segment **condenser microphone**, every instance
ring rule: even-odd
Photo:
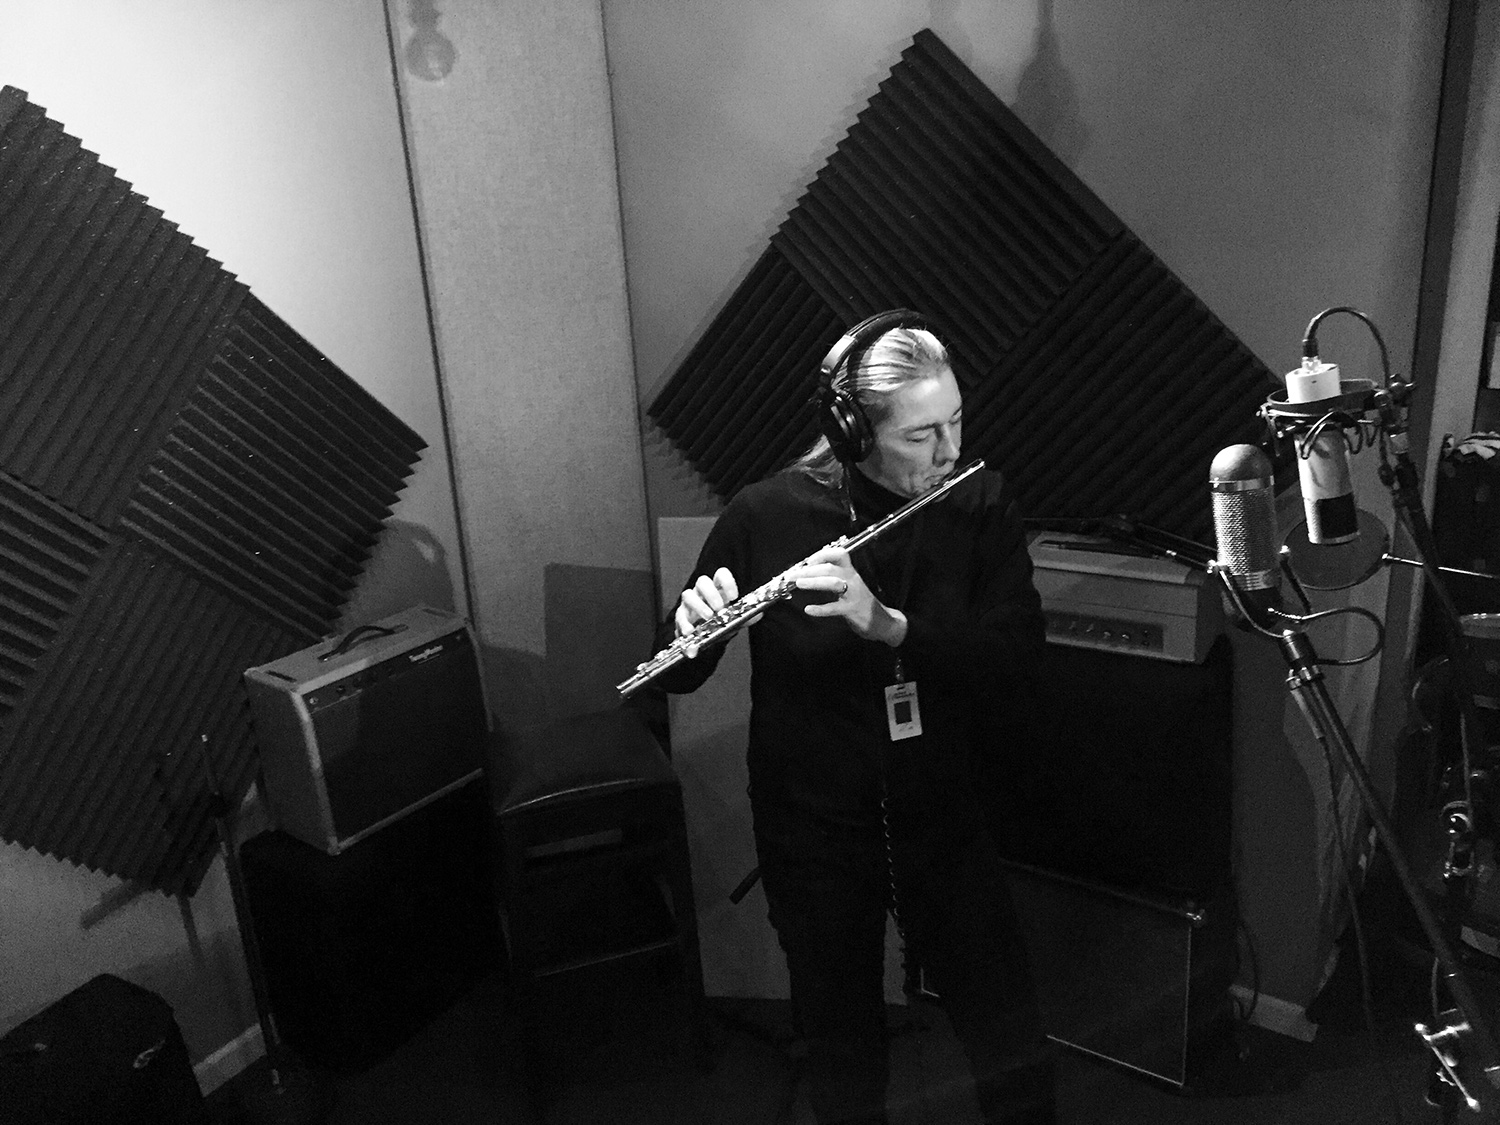
[[[1240,444],[1226,447],[1217,454],[1210,466],[1210,486],[1219,566],[1248,607],[1262,617],[1267,610],[1280,608],[1280,572],[1274,501],[1274,470],[1267,456],[1254,445]]]
[[[1299,476],[1309,541],[1316,545],[1348,543],[1358,537],[1358,517],[1350,474],[1347,445],[1341,427],[1334,425],[1322,429],[1304,452],[1299,443],[1298,458]],[[1289,373],[1286,378],[1288,404],[1314,403],[1338,397],[1341,387],[1338,366],[1321,362],[1316,355],[1305,357],[1301,368]]]

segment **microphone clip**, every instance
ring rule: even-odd
[[[1305,460],[1318,433],[1334,425],[1357,432],[1349,447],[1354,453],[1380,439],[1391,438],[1400,448],[1405,446],[1408,425],[1406,416],[1414,384],[1393,377],[1386,344],[1375,322],[1357,308],[1336,305],[1321,311],[1310,320],[1302,342],[1302,367],[1288,375],[1286,387],[1270,394],[1259,412],[1279,453],[1279,443],[1289,435],[1299,435],[1298,454]],[[1383,381],[1379,387],[1369,380],[1339,378],[1337,366],[1321,362],[1316,330],[1328,316],[1340,313],[1351,315],[1367,326],[1379,350]],[[1336,379],[1337,391],[1333,394],[1316,392],[1331,390]]]
[[[1353,430],[1356,436],[1349,440],[1350,451],[1356,453],[1371,444],[1387,424],[1378,399],[1383,395],[1389,398],[1388,392],[1379,391],[1369,379],[1340,380],[1341,391],[1338,395],[1306,402],[1288,402],[1286,390],[1273,391],[1257,411],[1278,454],[1281,442],[1289,438],[1295,439],[1298,455],[1305,460],[1318,437],[1328,429]],[[1377,412],[1376,417],[1367,417],[1372,411]]]
[[[1306,618],[1280,609],[1280,598],[1275,586],[1258,590],[1246,590],[1237,582],[1228,565],[1216,558],[1207,563],[1208,573],[1219,578],[1226,592],[1227,609],[1232,620],[1241,628],[1278,640],[1286,627],[1300,626]],[[1292,569],[1290,548],[1284,543],[1277,552],[1277,566],[1290,585],[1305,613],[1313,613],[1306,591]]]

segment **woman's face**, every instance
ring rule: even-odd
[[[872,480],[902,497],[915,498],[938,486],[956,467],[961,445],[962,399],[952,370],[945,368],[908,383],[890,396],[891,413],[874,427],[874,449],[858,467]]]

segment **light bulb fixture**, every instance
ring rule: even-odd
[[[405,59],[408,70],[415,76],[427,81],[442,81],[451,71],[456,58],[456,50],[453,44],[437,27],[440,17],[434,0],[411,0],[408,9],[408,16],[414,31],[405,48]]]

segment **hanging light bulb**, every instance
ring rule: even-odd
[[[456,58],[456,50],[453,44],[437,27],[440,16],[433,0],[411,0],[408,15],[413,28],[413,33],[405,48],[406,65],[413,75],[426,81],[442,81],[451,71]]]

